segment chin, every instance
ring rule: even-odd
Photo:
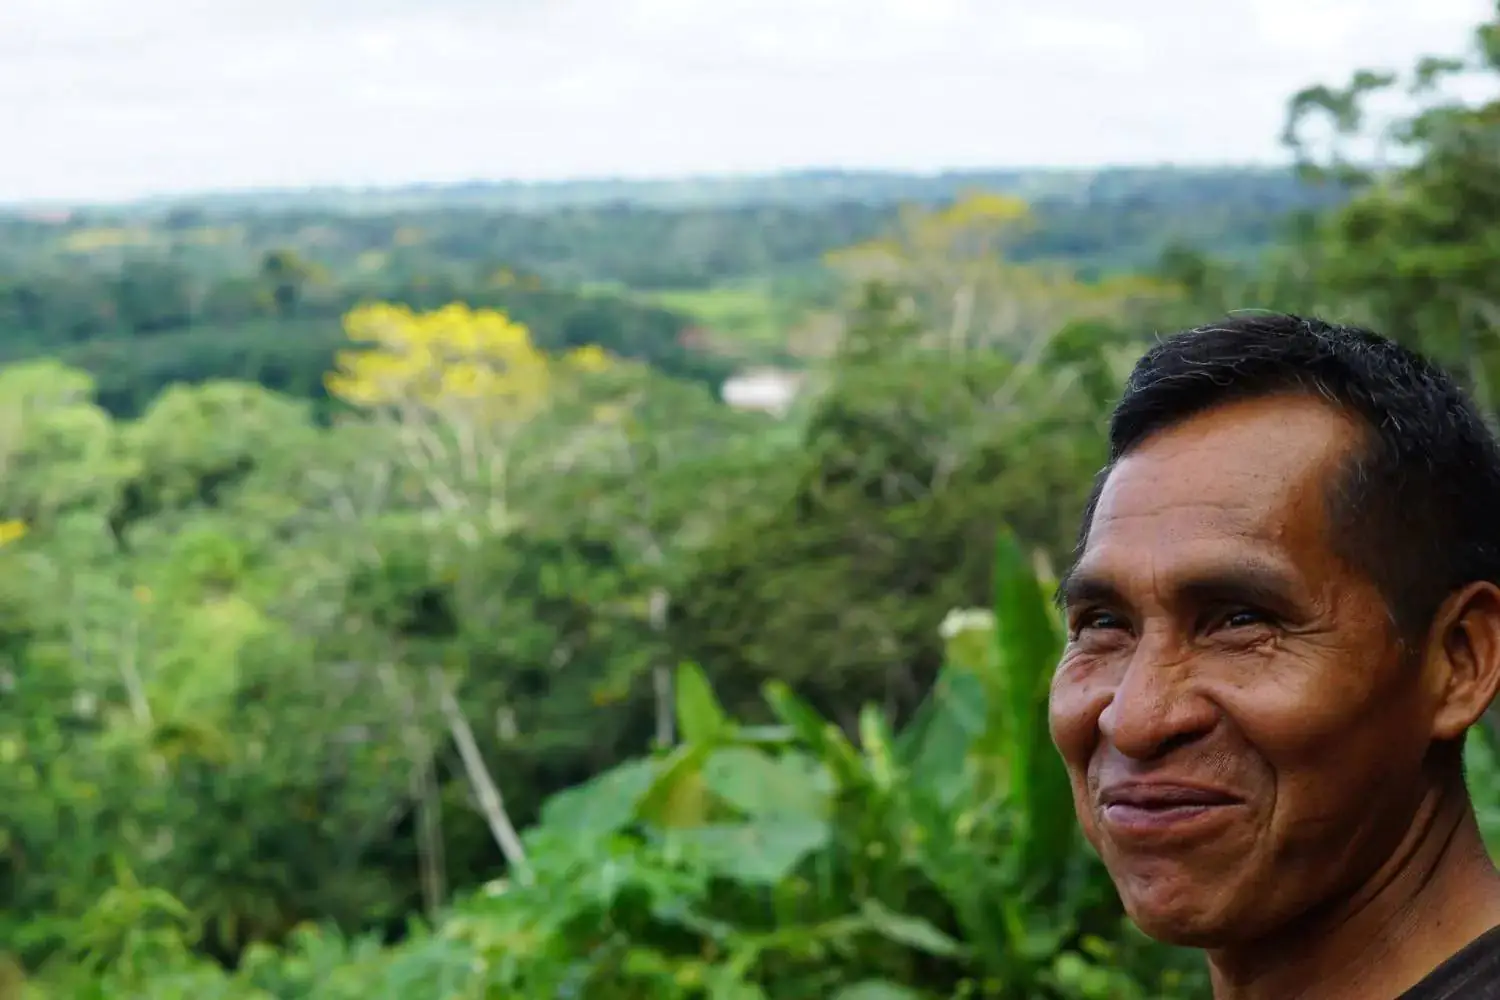
[[[1198,884],[1191,880],[1169,879],[1143,879],[1126,877],[1115,882],[1128,917],[1146,935],[1165,944],[1203,949],[1223,946],[1240,937],[1241,924],[1229,913],[1223,885]]]
[[[1131,905],[1128,901],[1125,907],[1128,917],[1145,935],[1163,944],[1204,950],[1224,946],[1236,937],[1215,914],[1186,910],[1169,910]]]

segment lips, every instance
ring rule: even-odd
[[[1101,788],[1098,798],[1102,823],[1114,840],[1155,840],[1176,838],[1209,831],[1244,805],[1244,799],[1223,789],[1188,783],[1155,781],[1121,783]]]
[[[1210,787],[1187,784],[1160,782],[1132,782],[1103,787],[1099,794],[1100,804],[1105,807],[1122,805],[1143,809],[1167,809],[1186,806],[1216,806],[1236,804],[1242,800],[1228,792]]]

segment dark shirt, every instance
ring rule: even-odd
[[[1500,1000],[1500,927],[1496,927],[1475,940],[1440,965],[1422,981],[1400,996],[1397,1000]]]

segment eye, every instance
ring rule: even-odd
[[[1219,619],[1220,628],[1237,629],[1265,625],[1271,622],[1270,616],[1263,612],[1249,608],[1234,608],[1221,615]]]
[[[1086,609],[1075,616],[1073,624],[1073,630],[1075,637],[1084,631],[1099,630],[1113,630],[1125,628],[1127,624],[1122,617],[1103,609]]]

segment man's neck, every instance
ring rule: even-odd
[[[1394,1000],[1446,959],[1492,927],[1500,925],[1500,876],[1485,849],[1470,802],[1460,779],[1434,788],[1422,805],[1408,835],[1379,872],[1357,894],[1273,939],[1245,947],[1209,952],[1215,1000]]]

